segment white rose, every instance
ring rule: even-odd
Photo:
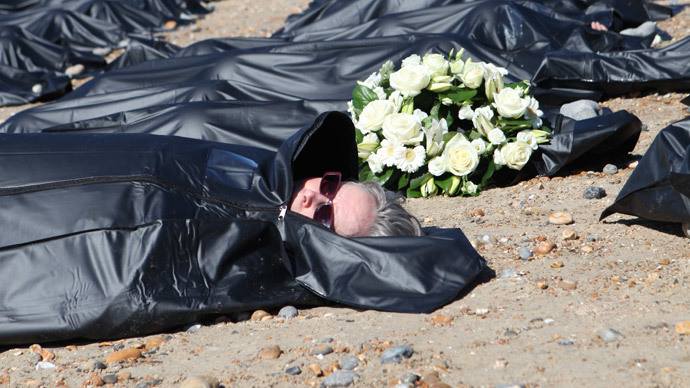
[[[514,170],[521,170],[528,161],[532,153],[532,149],[526,142],[516,141],[507,144],[502,147],[500,151],[505,161],[505,165]]]
[[[474,147],[477,152],[478,155],[483,155],[486,150],[486,145],[483,139],[475,139],[471,141],[471,145]]]
[[[417,54],[413,54],[402,60],[401,67],[404,67],[412,65],[421,65],[422,61],[421,57]]]
[[[431,159],[428,163],[428,169],[431,174],[435,176],[440,176],[446,172],[446,159],[442,156],[438,156]]]
[[[373,173],[377,174],[383,171],[383,162],[381,156],[376,154],[377,153],[373,153],[368,156],[367,161],[369,167]]]
[[[449,64],[442,54],[426,54],[422,61],[422,65],[427,69],[427,74],[431,77],[444,76],[448,73]]]
[[[495,128],[489,132],[487,137],[490,143],[494,145],[499,145],[505,142],[506,138],[504,132],[499,128]]]
[[[356,127],[364,134],[381,129],[384,121],[387,117],[395,112],[395,106],[390,100],[374,100],[366,105],[360,114],[358,122],[356,123]]]
[[[472,120],[474,126],[481,135],[488,138],[488,133],[495,128],[491,120],[494,115],[494,113],[490,106],[485,106],[475,110]]]
[[[464,105],[459,109],[458,116],[461,120],[471,120],[473,119],[475,114],[470,105]]]
[[[479,157],[474,147],[463,137],[456,135],[447,144],[443,153],[443,156],[446,160],[446,166],[448,171],[457,176],[464,176],[473,172],[477,167],[479,163]]]
[[[449,65],[450,72],[455,76],[456,75],[462,75],[464,67],[464,62],[460,59],[458,59],[458,60],[450,62]]]
[[[428,86],[430,78],[426,72],[426,68],[421,65],[408,65],[395,72],[390,75],[390,86],[399,91],[404,95],[415,96],[419,94],[421,90]]]
[[[533,134],[531,130],[523,130],[518,133],[516,137],[517,141],[519,141],[527,143],[534,150],[538,149],[538,144],[537,139]]]
[[[506,164],[506,162],[500,149],[495,149],[494,152],[493,156],[493,160],[494,164],[499,165],[497,166],[502,166]]]
[[[470,57],[464,66],[462,77],[462,81],[467,88],[474,89],[478,88],[481,84],[484,78],[484,63],[480,62],[472,62]]]
[[[507,118],[519,118],[524,114],[530,102],[528,98],[521,98],[517,90],[510,88],[504,88],[494,96],[494,100],[493,107],[494,105],[500,115]]]
[[[388,98],[388,100],[392,102],[394,106],[394,110],[393,114],[399,112],[404,102],[404,98],[399,91],[393,91]]]
[[[418,145],[423,140],[424,134],[422,130],[421,120],[415,115],[403,113],[394,113],[386,117],[382,126],[382,134],[388,139],[401,144]]]

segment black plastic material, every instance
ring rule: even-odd
[[[429,312],[453,299],[487,265],[459,229],[429,229],[424,237],[344,238],[314,221],[289,210],[282,219],[281,208],[289,203],[294,180],[321,175],[326,171],[341,171],[345,179],[357,178],[355,132],[349,117],[339,113],[324,114],[284,142],[276,152],[254,147],[175,137],[138,134],[0,134],[0,188],[2,228],[0,235],[0,344],[16,344],[82,338],[96,339],[138,335],[195,322],[206,317],[239,311],[295,305],[317,305],[330,301],[357,307],[406,312]]]
[[[614,213],[621,213],[636,216],[655,221],[674,222],[690,222],[690,151],[690,118],[686,118],[663,129],[657,136],[619,193],[614,203],[602,212],[600,219],[603,219]]]

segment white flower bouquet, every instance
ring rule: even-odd
[[[356,128],[359,157],[362,163],[359,180],[375,180],[392,190],[405,190],[408,197],[447,195],[478,195],[496,170],[503,167],[518,170],[523,168],[538,145],[546,142],[550,131],[542,126],[538,101],[529,94],[529,83],[525,81],[509,84],[503,83],[507,70],[489,63],[462,61],[462,50],[454,56],[451,51],[448,59],[440,54],[412,55],[402,61],[401,69],[394,71],[392,61],[385,62],[380,70],[355,87],[348,108]]]

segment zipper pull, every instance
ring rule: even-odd
[[[280,221],[284,220],[286,212],[287,212],[287,207],[286,205],[282,205],[280,208],[280,212],[278,216],[278,221]]]

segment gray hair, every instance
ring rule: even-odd
[[[372,181],[366,181],[362,182],[347,182],[360,186],[374,197],[377,206],[373,223],[367,231],[366,236],[420,236],[423,234],[421,226],[418,220],[411,214],[403,208],[404,198],[400,195],[384,189],[379,183]]]

